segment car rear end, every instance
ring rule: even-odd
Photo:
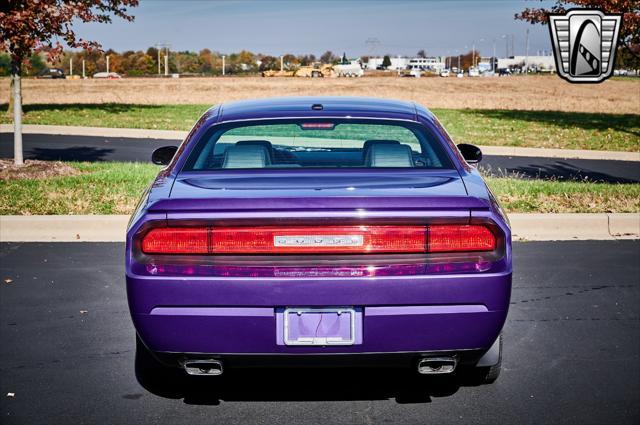
[[[387,361],[414,367],[425,373],[447,373],[461,364],[477,364],[496,343],[507,314],[511,288],[510,228],[489,197],[469,196],[460,167],[436,128],[412,121],[321,119],[295,119],[211,125],[173,165],[173,172],[156,182],[156,194],[143,201],[130,226],[127,239],[127,289],[134,325],[144,346],[164,362],[179,366],[193,374],[217,374],[224,367],[311,362],[323,365],[345,360],[362,365]]]

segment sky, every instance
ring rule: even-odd
[[[130,9],[136,20],[132,23],[117,19],[110,25],[76,23],[75,28],[79,36],[100,42],[104,49],[125,50],[144,50],[158,43],[168,43],[173,51],[209,49],[223,53],[237,52],[243,49],[258,53],[277,55],[288,53],[319,55],[328,50],[351,57],[386,54],[411,56],[423,49],[430,55],[454,55],[470,51],[473,45],[485,56],[492,55],[494,42],[498,56],[505,56],[506,35],[513,34],[515,55],[525,55],[525,33],[529,29],[529,54],[534,55],[541,50],[550,51],[550,40],[547,27],[513,20],[514,14],[528,7],[549,6],[553,1],[495,0],[484,1],[459,0],[439,1],[417,0],[190,0],[141,0],[139,7]]]

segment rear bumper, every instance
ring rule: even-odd
[[[488,349],[498,336],[506,319],[511,289],[511,273],[501,274],[428,277],[420,276],[381,279],[331,280],[276,280],[269,282],[253,279],[200,279],[127,277],[129,301],[136,330],[147,347],[154,352],[224,355],[296,355],[422,353],[446,351],[458,352]],[[351,346],[291,346],[282,344],[281,323],[278,316],[282,308],[289,307],[318,307],[345,306],[356,307],[361,313],[361,340]]]
[[[394,312],[390,314],[380,314],[381,307],[364,308],[362,326],[362,342],[349,346],[288,346],[281,343],[278,326],[277,314],[273,308],[239,308],[238,313],[231,315],[228,308],[189,308],[163,309],[162,314],[134,314],[134,323],[141,338],[152,351],[178,353],[202,353],[219,355],[232,354],[336,354],[459,351],[489,348],[499,334],[505,319],[506,311],[465,311],[468,306],[406,306],[388,308]]]

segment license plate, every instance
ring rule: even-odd
[[[289,345],[305,345],[309,346],[328,345],[353,345],[355,341],[355,310],[350,308],[322,308],[318,309],[304,308],[289,308],[284,311],[284,344]]]

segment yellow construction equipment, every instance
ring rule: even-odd
[[[300,67],[294,71],[281,71],[269,70],[261,72],[263,77],[293,77],[291,76],[300,77],[316,78],[325,77],[330,77],[334,75],[333,66],[329,64],[314,63],[313,65],[305,66]]]

